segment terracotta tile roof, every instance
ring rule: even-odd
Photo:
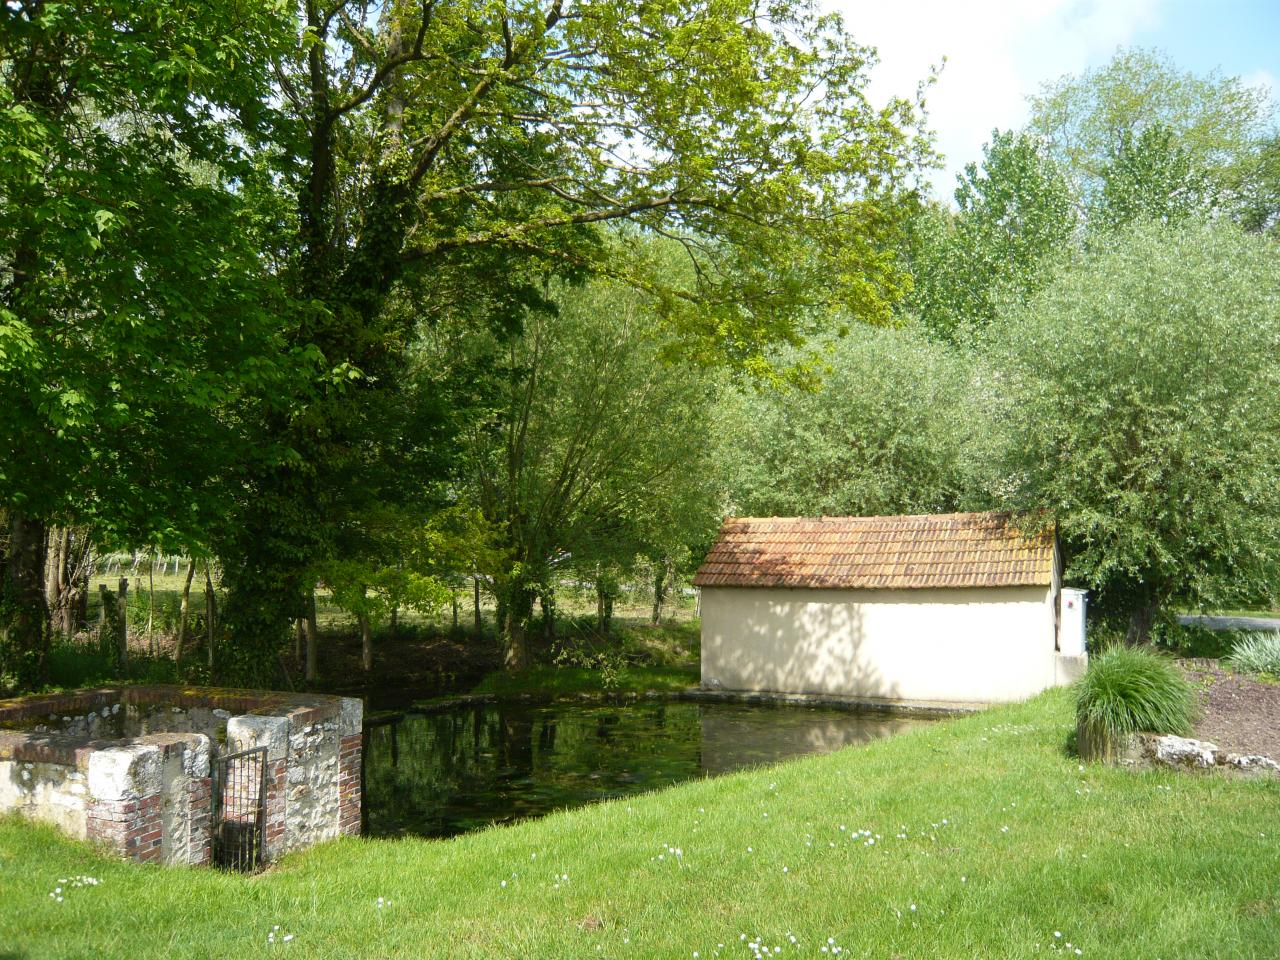
[[[731,518],[725,521],[715,543],[692,582],[698,586],[909,589],[916,588],[1051,585],[1054,565],[1054,537],[1051,531],[1029,539],[1016,529],[1007,513],[959,513],[939,515],[871,517],[777,518]]]

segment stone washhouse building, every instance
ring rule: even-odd
[[[1085,668],[1083,591],[1061,589],[1061,560],[1053,531],[1025,536],[1004,513],[960,513],[943,515],[797,518],[739,518],[726,520],[693,583],[701,589],[701,676],[704,689],[814,695],[889,705],[960,708],[1021,699],[1076,678]]]

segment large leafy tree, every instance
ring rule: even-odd
[[[1244,185],[1238,194],[1235,212],[1239,222],[1246,230],[1268,234],[1274,238],[1280,234],[1280,134],[1276,134],[1267,140],[1259,151],[1252,169],[1243,177]]]
[[[1014,438],[1005,467],[1015,507],[1048,511],[1056,518],[1069,551],[1069,573],[1101,592],[1104,605],[1128,613],[1130,640],[1145,640],[1166,604],[1217,605],[1274,601],[1280,570],[1280,370],[1273,361],[1280,349],[1280,251],[1267,239],[1247,236],[1229,224],[1188,222],[1180,226],[1146,222],[1118,232],[1023,307],[1010,310],[994,328],[988,345],[1001,372],[1001,389]]]
[[[985,412],[990,405],[976,402],[984,390],[974,355],[930,340],[917,327],[898,330],[859,329],[819,351],[808,360],[821,380],[804,388],[743,388],[726,394],[724,420],[716,439],[716,460],[732,513],[743,515],[866,515],[945,512],[982,503],[981,466],[989,453],[992,434]]]
[[[259,224],[232,184],[251,172],[247,152],[264,138],[265,65],[280,24],[271,6],[230,7],[169,0],[65,4],[25,0],[0,7],[0,513],[7,527],[0,539],[0,670],[28,684],[40,680],[48,629],[43,597],[43,553],[50,523],[89,523],[104,537],[136,543],[182,543],[196,539],[227,506],[227,486],[212,482],[243,448],[234,410],[239,399],[269,389],[286,367],[256,246]]]
[[[1207,171],[1198,167],[1189,150],[1178,145],[1172,130],[1160,124],[1153,124],[1136,133],[1122,135],[1115,155],[1103,170],[1101,191],[1094,210],[1093,225],[1103,229],[1112,229],[1140,219],[1158,220],[1171,224],[1198,215],[1207,215],[1216,207],[1220,191]]]
[[[1216,72],[1201,75],[1181,70],[1160,52],[1137,48],[1121,51],[1105,66],[1047,84],[1031,99],[1030,131],[1044,138],[1089,207],[1098,202],[1118,158],[1133,154],[1152,156],[1158,146],[1169,163],[1171,150],[1177,154],[1176,162],[1199,172],[1218,190],[1241,196],[1248,195],[1259,172],[1258,153],[1274,134],[1273,106],[1266,90]],[[1156,129],[1159,143],[1143,138]]]
[[[289,119],[280,129],[273,181],[296,197],[296,216],[282,224],[297,240],[286,274],[293,294],[313,307],[293,335],[296,346],[315,344],[333,373],[330,387],[285,418],[268,419],[264,436],[296,452],[295,460],[259,470],[237,516],[239,534],[221,545],[232,578],[228,620],[252,662],[279,640],[312,558],[334,552],[334,524],[351,508],[338,480],[377,429],[378,392],[395,390],[415,315],[387,308],[392,297],[429,303],[436,291],[483,288],[515,320],[539,298],[537,278],[604,273],[652,295],[688,355],[760,369],[768,342],[799,338],[814,307],[839,300],[859,319],[885,319],[900,281],[892,244],[904,188],[910,186],[923,145],[906,101],[875,108],[863,93],[872,52],[851,39],[836,16],[818,14],[810,0],[784,0],[764,6],[745,0],[602,0],[519,2],[310,0],[302,5],[295,50],[275,64],[279,98]],[[599,224],[624,220],[679,241],[695,265],[689,281],[672,285],[641,258],[606,257]]]

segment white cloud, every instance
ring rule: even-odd
[[[1163,0],[897,0],[823,0],[825,7],[840,11],[850,32],[859,42],[878,48],[880,63],[872,75],[872,96],[878,99],[894,95],[911,96],[932,67],[947,58],[942,75],[927,97],[931,126],[937,133],[937,147],[945,156],[945,168],[932,177],[936,195],[950,201],[956,175],[968,162],[978,160],[993,128],[1008,129],[1026,121],[1026,96],[1037,91],[1042,83],[1105,61],[1116,47],[1127,45],[1138,30],[1156,23]]]

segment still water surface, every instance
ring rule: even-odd
[[[885,737],[930,721],[813,707],[674,702],[646,702],[622,704],[479,704],[432,715],[409,715],[401,722],[369,728],[365,758],[366,833],[373,836],[416,835],[442,838],[482,827],[641,792],[810,753],[820,753]]]

